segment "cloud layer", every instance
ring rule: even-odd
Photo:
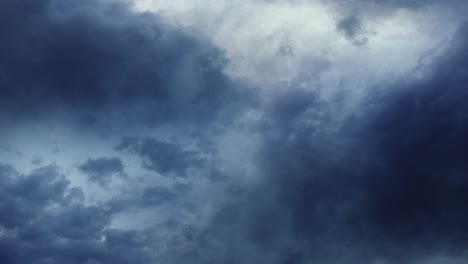
[[[18,1],[0,1],[0,121],[0,263],[232,263],[305,264],[309,263],[430,264],[440,263],[459,264],[467,262],[468,172],[468,110],[466,105],[468,74],[468,25],[460,14],[468,7],[461,0],[444,3],[433,1],[281,1],[248,0],[239,2],[199,0],[188,3],[184,1],[56,0]]]

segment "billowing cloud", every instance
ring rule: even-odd
[[[19,117],[23,114],[34,117],[58,112],[78,112],[84,125],[92,125],[98,121],[96,111],[105,112],[108,119],[111,113],[120,113],[120,119],[140,120],[151,125],[170,119],[180,118],[202,121],[216,116],[220,109],[220,98],[228,95],[231,99],[228,104],[235,104],[238,90],[232,90],[232,84],[220,71],[223,61],[222,54],[200,38],[171,27],[154,14],[136,14],[129,10],[129,4],[123,1],[82,1],[78,3],[71,1],[41,0],[33,3],[8,1],[1,2],[2,26],[0,33],[5,40],[0,49],[2,60],[0,67],[1,76],[0,80],[3,115],[14,114]]]
[[[215,256],[216,260],[249,263],[362,263],[414,263],[463,262],[467,242],[465,238],[467,209],[465,203],[467,190],[466,143],[465,136],[467,132],[466,105],[462,102],[466,96],[466,75],[462,73],[468,64],[465,58],[466,40],[466,25],[462,25],[446,51],[425,69],[426,77],[420,80],[404,79],[385,84],[390,90],[383,94],[372,94],[365,105],[365,114],[357,113],[343,121],[336,114],[336,107],[312,92],[304,91],[287,91],[274,101],[264,116],[262,129],[263,141],[262,166],[268,176],[260,186],[253,187],[243,199],[219,212],[218,221],[207,235],[210,239],[230,240],[222,246],[212,245],[213,251],[224,252]]]
[[[104,230],[110,220],[109,215],[99,207],[80,205],[83,195],[79,189],[69,188],[69,181],[53,167],[45,167],[38,170],[29,175],[20,175],[12,168],[2,164],[1,177],[1,193],[2,197],[1,216],[0,256],[2,261],[6,263],[42,263],[46,262],[53,263],[84,263],[92,261],[99,261],[103,259],[119,261],[120,257],[110,252],[102,238]]]
[[[268,0],[222,1],[111,0],[81,1],[64,0],[0,1],[0,188],[0,263],[237,263],[274,264],[331,263],[407,264],[466,263],[468,156],[467,61],[468,29],[463,14],[468,6],[462,1],[350,1]]]

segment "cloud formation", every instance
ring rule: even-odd
[[[423,264],[466,263],[468,200],[468,117],[466,84],[468,80],[468,25],[461,14],[468,6],[462,1],[442,2],[432,1],[276,1],[248,0],[239,2],[202,0],[188,1],[59,0],[5,1],[0,3],[0,112],[0,263],[195,263],[297,264],[316,263]]]
[[[152,138],[136,139],[138,138],[124,138],[121,143],[116,148],[116,150],[123,151],[127,150],[134,153],[144,159],[143,167],[150,169],[162,174],[174,173],[178,175],[184,176],[189,168],[203,166],[204,160],[197,152],[183,149],[183,148],[178,142],[167,142]]]
[[[124,169],[124,166],[121,160],[117,157],[109,158],[102,157],[97,159],[89,159],[84,163],[79,166],[79,169],[88,175],[89,179],[102,185],[104,185],[108,182],[112,180],[112,176],[116,174],[122,173]]]
[[[2,113],[8,117],[9,113],[19,117],[23,114],[35,118],[58,111],[82,114],[86,124],[93,124],[99,116],[96,112],[119,112],[122,119],[141,120],[150,124],[163,122],[168,119],[182,118],[186,120],[205,120],[216,115],[220,110],[220,97],[229,96],[232,100],[223,103],[235,104],[238,90],[233,90],[231,82],[221,73],[222,55],[214,48],[196,36],[170,26],[154,14],[136,14],[130,10],[130,4],[123,1],[82,1],[78,4],[72,1],[40,0],[33,3],[22,1],[2,1],[2,27],[0,31],[5,40],[1,47],[0,79],[2,104]]]
[[[467,182],[466,152],[466,107],[462,102],[466,96],[466,75],[461,73],[466,67],[466,23],[460,28],[446,51],[425,69],[425,77],[419,80],[405,79],[383,84],[388,87],[387,93],[370,95],[365,105],[365,114],[356,113],[340,121],[334,105],[322,100],[315,93],[306,91],[289,91],[278,97],[264,117],[262,163],[267,176],[264,183],[252,189],[245,199],[233,206],[227,207],[228,215],[242,215],[242,221],[228,216],[219,225],[238,230],[234,238],[229,238],[234,244],[226,243],[226,253],[218,256],[220,262],[226,258],[233,262],[254,263],[430,263],[441,261],[464,262],[467,242],[464,220],[468,211],[465,205]],[[226,239],[226,230],[214,228],[217,239]],[[235,243],[251,244],[247,248],[237,247]],[[249,251],[252,247],[263,253]]]

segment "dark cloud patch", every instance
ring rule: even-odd
[[[345,17],[338,21],[336,28],[338,32],[342,34],[349,40],[354,44],[359,46],[364,45],[366,44],[368,40],[365,36],[365,29],[364,29],[359,17],[355,15],[350,15],[352,16]]]
[[[123,174],[124,166],[121,159],[117,157],[108,158],[102,157],[97,159],[89,159],[84,163],[79,166],[80,170],[87,174],[90,180],[97,183],[101,185],[105,185],[112,181],[112,175],[119,175]]]
[[[187,172],[190,168],[199,168],[203,166],[204,160],[200,153],[190,150],[185,149],[184,146],[177,142],[164,141],[154,138],[134,138],[128,137],[123,139],[121,143],[116,148],[116,150],[125,151],[129,151],[136,154],[144,160],[143,165],[147,169],[155,171],[162,174],[173,174],[181,176],[185,176]]]
[[[81,1],[59,0],[13,1],[0,2],[1,16],[0,34],[3,40],[0,46],[0,87],[1,112],[18,117],[45,116],[58,110],[68,113],[78,113],[84,117],[79,119],[89,126],[95,123],[97,113],[112,111],[121,113],[122,120],[139,121],[149,125],[180,118],[199,121],[212,119],[218,115],[234,114],[238,104],[243,104],[240,89],[221,72],[225,63],[221,53],[201,39],[171,27],[165,23],[156,15],[131,12],[127,1]]]
[[[356,16],[351,16],[343,19],[339,21],[337,25],[337,29],[343,32],[347,37],[351,38],[355,36],[361,29],[361,23]]]
[[[16,228],[26,224],[27,220],[37,214],[45,206],[52,202],[63,204],[67,202],[64,192],[67,187],[69,182],[58,174],[56,170],[52,167],[45,167],[34,172],[28,177],[21,176],[11,167],[2,164],[1,171],[1,190],[2,202],[0,208],[0,221],[5,228]]]
[[[467,147],[468,143],[466,136],[468,132],[468,109],[464,103],[468,96],[466,89],[468,64],[467,37],[468,27],[465,23],[458,32],[455,39],[446,54],[438,59],[438,63],[431,68],[430,77],[414,86],[393,94],[391,101],[379,114],[379,118],[370,131],[373,137],[378,154],[384,161],[375,173],[381,176],[370,179],[368,189],[372,220],[392,237],[418,239],[427,239],[433,244],[448,244],[456,248],[465,247],[468,241],[464,233],[468,232],[468,227],[462,220],[468,213],[468,208],[465,204],[468,185]]]

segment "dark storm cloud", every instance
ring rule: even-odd
[[[210,259],[216,262],[233,263],[441,263],[446,261],[461,263],[466,260],[465,250],[468,245],[467,232],[468,202],[468,113],[467,101],[468,65],[468,25],[464,24],[460,29],[445,52],[434,59],[434,63],[423,68],[424,79],[403,79],[380,85],[387,86],[384,93],[370,95],[364,110],[367,114],[349,115],[345,121],[336,122],[336,112],[339,107],[339,98],[332,104],[323,101],[312,91],[289,90],[274,100],[263,118],[263,126],[260,131],[263,136],[263,147],[259,162],[267,178],[258,185],[245,188],[215,216],[209,230],[200,234],[198,242],[185,253],[190,257],[197,256],[201,263]],[[210,241],[226,241],[223,243],[210,243]]]
[[[225,77],[221,70],[224,60],[220,52],[200,39],[171,27],[152,14],[136,14],[129,10],[129,4],[123,1],[82,1],[58,0],[16,1],[8,0],[0,2],[0,33],[2,40],[0,47],[0,97],[2,113],[18,116],[33,116],[54,113],[58,110],[69,112],[79,112],[85,116],[79,120],[96,120],[95,112],[112,110],[121,113],[123,120],[140,120],[152,124],[172,118],[189,118],[195,121],[207,120],[219,114],[221,110],[240,102],[240,91],[233,89],[234,84]]]
[[[371,217],[375,224],[383,228],[393,237],[432,240],[433,244],[446,243],[455,248],[466,247],[468,242],[464,233],[468,232],[468,225],[462,220],[468,216],[468,207],[466,206],[468,185],[468,140],[466,136],[468,132],[468,110],[466,102],[468,95],[467,87],[468,79],[468,37],[468,24],[464,24],[459,30],[453,42],[444,56],[438,58],[438,63],[430,69],[430,77],[414,86],[392,95],[391,102],[378,114],[379,118],[373,125],[369,132],[375,144],[375,150],[384,161],[373,171],[382,175],[379,181],[377,176],[369,181],[369,198]]]
[[[122,172],[123,174],[124,166],[121,159],[117,157],[107,158],[103,157],[96,159],[89,159],[84,163],[79,166],[80,170],[87,174],[90,180],[100,184],[100,185],[104,185],[108,183],[112,180],[112,175],[120,175]]]
[[[420,263],[438,254],[451,256],[439,262],[461,259],[468,245],[468,127],[468,25],[463,25],[448,49],[431,64],[418,68],[421,79],[404,79],[382,84],[381,94],[371,94],[358,115],[351,114],[342,119],[342,98],[325,101],[316,92],[294,89],[276,92],[263,107],[259,123],[253,131],[261,146],[252,163],[263,178],[244,184],[218,185],[228,198],[202,194],[199,201],[180,201],[183,194],[191,191],[193,182],[185,185],[172,182],[189,178],[164,178],[169,184],[127,188],[134,191],[96,205],[85,204],[82,190],[73,186],[56,166],[46,166],[25,175],[10,166],[0,164],[0,263],[117,263],[253,263],[257,264],[346,263]],[[53,114],[58,111],[85,113],[79,119],[81,125],[90,127],[101,122],[97,113],[107,112],[116,114],[119,118],[151,124],[180,118],[201,127],[200,121],[217,120],[225,125],[243,102],[254,99],[250,93],[246,99],[222,73],[223,58],[220,53],[199,39],[170,27],[154,15],[132,13],[125,2],[97,0],[48,0],[22,1],[0,0],[0,109],[3,115],[18,118]],[[143,168],[166,175],[187,176],[192,173],[208,177],[215,183],[226,176],[215,164],[213,157],[222,152],[209,136],[205,138],[195,134],[191,140],[202,139],[190,146],[176,140],[168,141],[150,137],[125,137],[115,150],[141,157]],[[204,208],[215,216],[207,223],[188,213],[195,223],[185,225],[172,218],[158,228],[122,230],[111,225],[116,214],[165,206],[186,206],[220,198],[222,209]],[[358,8],[358,3],[373,4],[372,12],[410,8],[415,10],[435,1],[334,1],[356,6],[357,15],[346,16],[337,23],[337,30],[353,42],[360,39],[364,29],[361,15],[368,7]],[[78,168],[99,184],[105,184],[115,175],[123,173],[124,165],[119,158],[104,157],[85,161]],[[174,229],[178,229],[175,240],[163,237]]]
[[[0,262],[5,263],[132,263],[151,263],[150,260],[154,257],[145,247],[152,244],[151,235],[137,231],[112,229],[108,228],[112,216],[100,206],[86,206],[82,204],[83,195],[80,189],[70,188],[69,183],[54,167],[44,167],[33,172],[29,175],[21,175],[12,167],[5,165],[0,165],[0,193],[1,197],[0,208]]]
[[[387,95],[369,98],[369,111],[375,111],[370,117],[362,118],[352,117],[335,133],[317,130],[315,125],[303,125],[320,123],[320,127],[327,127],[327,120],[333,120],[333,112],[318,117],[317,113],[326,112],[326,105],[303,99],[314,95],[283,97],[275,108],[280,114],[273,112],[272,117],[277,126],[269,129],[277,133],[266,138],[266,163],[268,170],[276,177],[278,198],[283,205],[282,213],[290,212],[293,233],[306,238],[308,247],[315,247],[320,253],[323,261],[339,252],[352,258],[365,260],[384,256],[399,261],[405,261],[419,255],[427,256],[438,250],[461,254],[468,244],[466,236],[468,226],[464,220],[468,217],[467,195],[468,185],[467,147],[468,117],[467,99],[468,67],[467,39],[468,27],[465,23],[459,30],[447,51],[428,67],[425,80],[419,81],[402,80],[388,86]],[[299,122],[310,119],[316,122]]]
[[[2,164],[0,174],[2,183],[1,186],[2,205],[0,209],[1,222],[4,227],[9,228],[14,228],[23,225],[28,219],[36,214],[46,205],[53,201],[64,204],[66,200],[63,194],[69,182],[62,177],[60,177],[53,167],[46,167],[36,171],[28,177],[22,177],[11,167]]]
[[[132,138],[128,137],[123,139],[121,143],[116,148],[116,150],[125,151],[130,151],[143,159],[143,166],[147,169],[155,171],[164,175],[165,174],[173,173],[180,176],[184,176],[189,168],[198,168],[204,166],[204,159],[198,152],[185,149],[184,146],[177,142],[164,141],[154,138]]]
[[[226,123],[238,113],[239,107],[253,98],[243,98],[242,87],[228,79],[222,72],[225,61],[221,53],[202,39],[169,26],[156,15],[133,13],[126,1],[86,0],[82,1],[60,0],[14,1],[0,1],[0,108],[1,128],[14,128],[10,121],[23,122],[42,120],[62,114],[69,115],[82,126],[92,128],[114,120],[105,120],[106,114],[119,117],[116,126],[127,123],[152,126],[164,122],[181,120],[201,126],[207,121],[219,120]],[[120,201],[118,211],[112,202],[90,206],[83,203],[85,198],[81,189],[71,187],[70,183],[56,166],[44,167],[24,176],[11,166],[0,165],[0,263],[154,263],[156,251],[161,249],[166,241],[155,238],[156,231],[110,229],[113,212],[121,212],[134,207],[155,207],[173,200],[186,190],[184,186],[148,186],[128,200]],[[163,173],[183,175],[191,168],[203,169],[204,160],[198,152],[189,150],[179,143],[159,141],[147,138],[130,140],[121,144],[121,148],[135,153],[144,159],[146,168]],[[115,175],[123,174],[124,166],[119,158],[87,159],[79,168],[93,181],[104,185]],[[47,153],[38,153],[45,158],[34,163],[38,166],[48,162]],[[62,125],[62,120],[52,120],[47,126]],[[222,175],[209,166],[208,171],[216,177]]]

